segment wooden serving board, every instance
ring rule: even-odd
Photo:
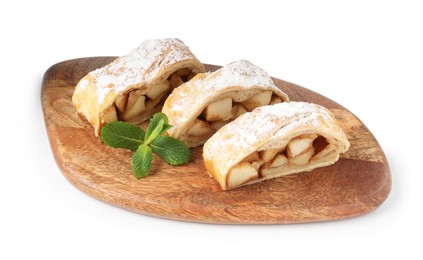
[[[202,147],[192,149],[193,157],[188,165],[175,167],[167,165],[159,157],[154,157],[151,174],[146,178],[137,181],[131,173],[131,151],[106,147],[94,134],[93,128],[79,117],[71,102],[71,98],[76,84],[88,72],[111,62],[116,57],[94,57],[70,60],[59,63],[48,69],[43,79],[42,96],[42,103],[46,127],[54,157],[64,176],[76,187],[86,193],[100,200],[116,206],[147,215],[177,220],[208,223],[239,224],[263,224],[296,223],[335,220],[361,215],[371,211],[380,205],[388,196],[391,186],[390,170],[385,155],[373,135],[359,119],[343,107],[327,98],[307,89],[285,81],[274,78],[275,83],[288,94],[293,101],[307,101],[325,106],[333,112],[346,133],[351,144],[349,151],[341,156],[340,160],[332,166],[316,169],[312,171],[290,175],[229,191],[222,191],[217,182],[208,176],[202,161]],[[207,70],[217,70],[218,66],[206,65]]]

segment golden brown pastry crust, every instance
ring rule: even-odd
[[[177,39],[160,39],[146,41],[127,55],[118,58],[111,63],[103,67],[91,72],[80,80],[75,89],[72,99],[73,104],[79,113],[94,127],[96,136],[98,136],[100,129],[105,123],[103,117],[105,113],[114,103],[117,97],[136,90],[141,94],[147,93],[151,87],[165,80],[173,73],[178,70],[186,68],[190,69],[195,74],[205,71],[203,64],[194,56],[186,45],[181,41]],[[135,123],[139,123],[150,118],[152,114],[160,110],[161,106],[146,111]]]
[[[169,122],[173,127],[167,132],[170,136],[177,138],[187,143],[191,148],[202,144],[207,140],[194,140],[185,134],[190,127],[199,116],[208,104],[212,102],[229,96],[235,102],[240,102],[264,91],[272,91],[274,95],[278,96],[282,102],[289,101],[288,95],[275,85],[271,78],[265,71],[248,61],[244,60],[240,60],[229,64],[214,72],[199,74],[188,82],[182,85],[173,91],[166,100],[162,110],[169,118]]]
[[[232,168],[254,152],[274,149],[282,151],[285,149],[290,141],[297,137],[321,136],[326,138],[328,154],[321,153],[320,156],[312,157],[306,165],[287,164],[287,167],[282,168],[277,174],[272,174],[268,176],[259,176],[237,186],[241,186],[281,176],[304,171],[309,171],[318,167],[326,166],[335,163],[338,159],[340,154],[347,151],[349,147],[349,143],[342,129],[337,125],[336,121],[328,109],[318,105],[302,102],[290,102],[267,106],[259,107],[252,112],[244,114],[232,122],[226,125],[217,132],[204,144],[203,151],[204,162],[209,174],[213,176],[224,190],[235,188],[228,186],[228,176]]]

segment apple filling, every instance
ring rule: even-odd
[[[173,73],[164,81],[156,83],[148,89],[147,93],[143,93],[139,90],[135,90],[119,96],[116,98],[114,103],[107,109],[105,111],[102,118],[102,122],[106,123],[114,121],[124,121],[138,123],[142,117],[145,111],[150,111],[155,108],[160,104],[161,104],[164,98],[170,91],[191,79],[196,75],[187,68],[183,68]]]
[[[251,180],[267,177],[282,173],[288,169],[296,168],[299,169],[303,166],[327,156],[336,150],[335,145],[328,143],[324,137],[316,134],[305,134],[290,140],[286,146],[275,149],[271,149],[260,151],[256,151],[246,157],[239,163],[232,167],[227,177],[227,185],[229,189],[237,187]]]
[[[245,100],[238,102],[230,97],[226,97],[213,101],[206,106],[200,115],[196,118],[186,134],[188,139],[195,143],[199,142],[203,143],[222,127],[243,114],[251,111],[258,107],[272,104],[281,103],[282,99],[276,95],[271,91],[263,91]]]

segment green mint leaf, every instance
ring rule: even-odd
[[[147,131],[146,130],[145,140],[149,140],[148,139],[152,140],[156,137],[162,134],[167,130],[172,127],[172,126],[168,124],[168,120],[167,116],[163,113],[159,112],[160,113],[155,113],[150,121]],[[151,138],[150,139],[151,134],[152,136],[153,130],[156,136]],[[159,122],[164,121],[161,123]]]
[[[159,136],[160,136],[161,133],[164,125],[164,120],[160,120],[156,127],[155,128],[147,138],[146,136],[145,143],[145,144],[149,145],[153,140]]]
[[[134,176],[138,179],[140,179],[146,177],[149,173],[151,167],[152,161],[152,149],[148,146],[144,144],[143,144],[138,147],[138,148],[132,158],[132,169]]]
[[[190,161],[191,156],[191,152],[189,148],[185,143],[181,141],[168,136],[159,136],[154,139],[150,145],[152,149],[152,151],[158,155],[170,165],[181,165],[186,163]]]
[[[140,128],[132,124],[125,122],[118,121],[114,121],[107,124],[101,129],[101,139],[105,144],[114,148],[123,148],[131,150],[136,151],[139,145],[142,144],[145,136],[145,132]]]

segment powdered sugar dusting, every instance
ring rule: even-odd
[[[181,41],[177,39],[158,39],[154,40],[148,40],[144,42],[137,48],[132,51],[127,55],[118,58],[110,64],[89,73],[95,81],[96,89],[98,96],[98,102],[101,103],[109,92],[113,91],[118,93],[124,90],[129,86],[136,85],[142,85],[154,78],[162,66],[173,64],[183,60],[192,59],[192,55],[186,45]]]
[[[240,161],[245,155],[256,151],[258,147],[262,147],[297,128],[311,126],[314,128],[320,127],[337,128],[336,124],[332,115],[327,109],[319,105],[303,102],[285,102],[269,106],[265,106],[257,108],[251,112],[243,115],[226,125],[207,141],[204,146],[203,155],[206,158],[213,158],[217,161],[224,161],[226,166],[230,165],[231,167]],[[338,139],[346,138],[342,130],[334,133],[339,134]],[[225,173],[230,169],[219,169],[220,172]],[[220,151],[218,154],[213,151]]]
[[[205,88],[208,89],[216,88],[219,89],[229,86],[234,86],[238,85],[245,86],[276,86],[268,74],[264,70],[257,66],[246,60],[240,60],[229,64],[221,69],[219,73],[211,75],[212,80],[205,81]]]
[[[329,111],[325,108],[318,105],[309,103],[301,102],[291,102],[289,107],[282,107],[281,112],[285,113],[288,109],[292,113],[289,117],[289,124],[286,124],[275,133],[272,139],[269,140],[270,144],[273,140],[277,140],[279,137],[284,136],[291,131],[300,127],[312,126],[313,128],[317,128],[327,123],[332,126],[336,124],[332,116]],[[341,132],[343,134],[342,129]]]
[[[86,79],[84,79],[79,82],[79,87],[80,89],[84,89],[89,85],[89,81]]]
[[[270,76],[261,68],[246,60],[240,60],[229,64],[214,72],[199,74],[188,82],[175,89],[166,102],[164,108],[172,111],[174,115],[170,120],[172,120],[171,124],[175,126],[170,131],[173,133],[185,128],[185,125],[199,115],[192,115],[192,110],[203,110],[198,108],[205,107],[211,99],[218,95],[223,95],[227,92],[232,92],[235,86],[237,90],[236,96],[241,96],[251,94],[255,94],[263,90],[271,90],[285,101],[289,100],[288,96],[280,89],[276,86]]]

